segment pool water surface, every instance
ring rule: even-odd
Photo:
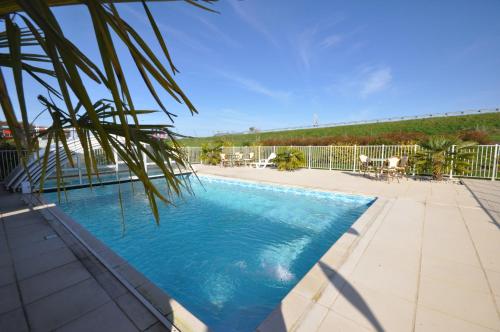
[[[207,177],[191,180],[194,195],[187,194],[174,200],[175,206],[159,203],[160,225],[156,225],[140,183],[121,184],[125,217],[125,231],[123,232],[117,184],[67,191],[68,200],[58,203],[60,208],[194,314],[214,331],[253,331],[271,312],[283,298],[332,245],[360,216],[375,200],[371,197],[339,194]],[[45,198],[57,203],[56,193],[46,193]],[[160,188],[164,188],[165,179],[155,179],[154,183]]]

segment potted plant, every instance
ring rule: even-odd
[[[297,169],[304,165],[305,159],[304,153],[300,149],[287,148],[278,152],[276,158],[273,160],[278,170],[283,171],[285,170],[290,171]]]
[[[471,147],[476,146],[475,142],[460,141],[441,136],[435,136],[428,139],[428,140],[420,144],[422,150],[418,151],[414,158],[414,163],[419,173],[427,174],[431,174],[432,178],[439,181],[443,179],[443,175],[451,169],[455,175],[456,174],[467,171],[469,167],[469,161],[475,153],[471,152]]]
[[[211,144],[203,144],[201,148],[201,153],[200,158],[202,162],[207,164],[210,165],[218,165],[221,161],[221,159],[222,145],[218,144],[213,145]]]

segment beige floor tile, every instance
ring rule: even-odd
[[[451,285],[489,294],[490,290],[486,279],[483,270],[480,268],[470,265],[458,263],[453,261],[428,255],[425,255],[422,260],[422,276],[426,277],[433,280]]]
[[[292,291],[270,315],[259,327],[258,330],[260,332],[269,331],[267,332],[283,331],[290,329],[295,325],[300,316],[312,303],[300,295],[295,293]]]
[[[493,292],[496,296],[500,296],[500,272],[489,270],[485,270],[486,273]]]
[[[329,311],[325,318],[321,323],[320,328],[316,331],[321,332],[362,332],[373,331],[373,329],[367,328],[352,321],[333,311]]]
[[[373,260],[367,259],[362,259],[357,265],[355,270],[349,279],[356,284],[367,287],[380,292],[394,295],[410,301],[416,301],[418,281],[418,274],[403,269],[395,268],[392,264],[388,266]]]
[[[316,331],[319,327],[321,323],[326,316],[328,312],[328,308],[325,307],[316,303],[307,309],[307,310],[302,316],[299,321],[296,325],[294,332],[305,332]]]
[[[437,332],[446,332],[450,331],[457,332],[490,332],[493,330],[453,317],[442,313],[422,306],[418,306],[415,327],[415,332],[426,332],[430,331]]]
[[[493,299],[491,295],[475,291],[469,290],[464,287],[451,285],[445,282],[436,281],[422,276],[421,280],[419,298],[419,304],[455,317],[480,325],[494,329],[498,327],[499,321],[498,315],[494,307]]]
[[[416,275],[419,271],[420,253],[415,249],[402,246],[393,242],[379,241],[372,241],[368,248],[364,253],[360,261],[366,262],[367,261],[374,264],[402,270],[412,273]]]
[[[480,263],[475,252],[472,242],[467,235],[450,234],[445,232],[441,233],[431,232],[426,228],[424,233],[422,253],[424,258],[428,255],[446,259],[454,261],[458,263],[466,264],[480,267]]]
[[[339,313],[345,317],[347,317],[358,324],[370,329],[390,331],[411,331],[413,326],[413,315],[415,304],[398,297],[379,292],[354,284],[346,284],[342,290],[340,295],[332,306],[332,310]]]

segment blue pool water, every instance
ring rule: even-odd
[[[373,198],[361,196],[345,195],[282,187],[200,177],[201,183],[193,178],[192,184],[194,196],[186,195],[175,200],[176,207],[159,204],[161,218],[160,227],[155,224],[146,198],[137,182],[133,191],[130,183],[121,185],[125,212],[126,231],[122,233],[120,210],[117,193],[117,185],[113,185],[68,191],[68,202],[61,202],[60,206],[63,210],[173,297],[215,331],[253,331],[309,269],[373,202]],[[56,193],[44,194],[50,201],[57,202]],[[155,183],[161,188],[164,184],[164,179],[156,179]]]

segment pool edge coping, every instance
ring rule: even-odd
[[[62,226],[66,228],[77,241],[85,248],[114,276],[168,329],[175,328],[183,332],[211,332],[208,326],[176,300],[130,264],[123,258],[87,230],[58,207],[57,205],[47,202],[43,197],[32,194],[22,195],[34,206],[43,206],[44,208],[38,210],[45,219],[49,219],[47,213],[50,213]]]
[[[360,242],[380,217],[393,199],[376,196],[349,192],[348,195],[369,197],[374,199],[373,203],[367,209],[350,227],[323,255],[286,295],[282,299],[273,310],[257,327],[255,331],[262,332],[276,332],[278,327],[281,332],[283,327],[288,331],[296,330],[300,325],[301,320],[318,301],[328,285],[333,283],[332,280],[357,247]],[[343,192],[304,186],[278,183],[270,181],[259,181],[209,174],[201,172],[200,176],[258,184],[263,183],[276,186],[313,190],[326,193],[347,194]],[[297,311],[297,300],[307,305]],[[320,263],[328,266],[330,273],[325,273]],[[287,323],[286,318],[292,320]]]

